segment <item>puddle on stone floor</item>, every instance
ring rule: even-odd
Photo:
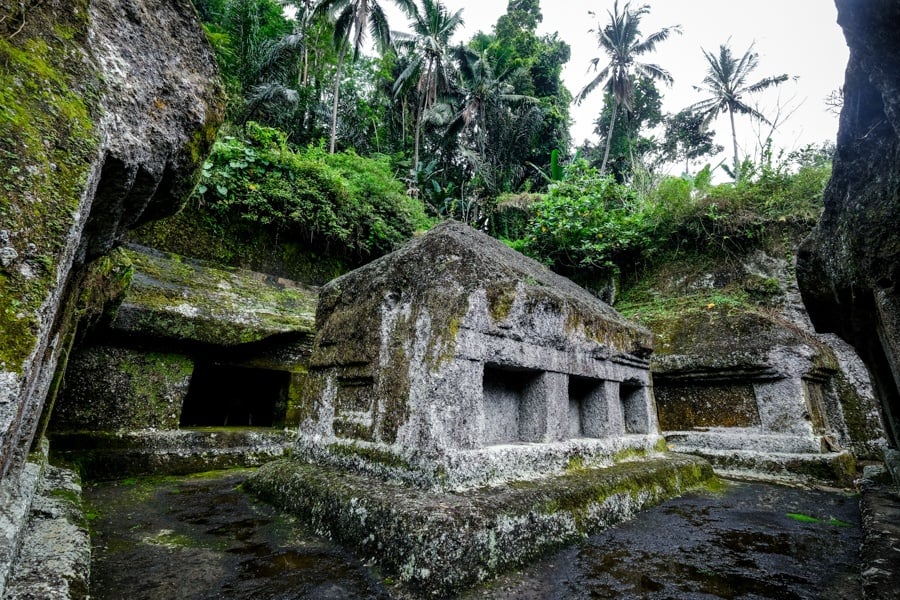
[[[593,536],[578,548],[568,548],[515,574],[502,577],[485,589],[467,593],[464,598],[521,599],[697,599],[788,600],[799,599],[852,600],[860,598],[859,547],[862,537],[857,496],[838,492],[816,491],[754,483],[729,482],[722,493],[687,494],[645,512],[633,520]],[[788,513],[810,515],[816,522],[798,521]]]
[[[689,494],[644,512],[634,520],[593,536],[578,547],[567,548],[517,572],[506,575],[484,587],[462,594],[460,598],[525,599],[647,598],[652,599],[859,599],[858,551],[861,538],[857,497],[848,494],[806,490],[759,484],[729,483],[722,494]],[[84,492],[91,508],[93,534],[92,597],[96,600],[228,599],[243,600],[416,598],[413,593],[384,586],[377,573],[342,548],[306,530],[292,519],[238,491],[237,486],[248,474],[247,470],[188,477],[131,480],[88,486]],[[795,515],[806,515],[812,520],[798,520]]]
[[[92,598],[96,600],[229,599],[285,600],[298,598],[335,599],[385,599],[391,597],[375,575],[349,553],[297,525],[293,519],[237,490],[248,472],[225,472],[191,477],[127,480],[112,484],[97,484],[85,488],[93,531]]]

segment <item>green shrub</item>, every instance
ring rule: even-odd
[[[640,264],[669,251],[688,248],[701,252],[743,252],[762,241],[774,222],[811,227],[821,212],[823,192],[831,171],[830,149],[810,147],[775,159],[766,151],[762,164],[744,163],[740,182],[715,185],[710,184],[711,169],[707,166],[693,178],[663,177],[655,190],[639,195],[630,187],[616,183],[610,176],[603,176],[584,161],[578,161],[567,167],[562,180],[552,184],[548,192],[529,204],[527,221],[520,239],[509,244],[565,273],[594,272],[605,274],[636,269]]]
[[[654,245],[655,228],[653,219],[636,204],[628,188],[615,182],[612,176],[601,176],[597,170],[580,161],[568,169],[563,181],[553,186],[542,200],[531,205],[531,217],[528,224],[524,247],[527,253],[564,271],[583,270],[606,272],[615,271],[622,262],[635,259],[645,250]]]
[[[295,151],[287,145],[283,132],[250,122],[239,136],[225,136],[216,142],[211,155],[204,166],[194,198],[221,219],[251,221],[336,252],[361,257],[377,256],[390,251],[427,224],[421,203],[405,195],[403,185],[393,177],[386,157],[363,158],[351,151],[330,156],[319,147]]]

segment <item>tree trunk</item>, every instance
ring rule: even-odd
[[[607,136],[607,140],[603,159],[600,172],[605,175],[611,144],[612,136],[614,129],[618,107],[618,101],[613,97],[614,102]]]
[[[739,168],[739,157],[738,148],[733,110],[729,106],[729,114],[733,140],[734,162],[734,178],[736,183],[739,179],[740,175]]]
[[[414,142],[414,153],[413,172],[415,173],[418,171],[420,143],[420,136],[422,120],[425,108],[425,96],[424,93],[418,107],[415,125]]]
[[[420,143],[420,136],[422,121],[427,105],[428,95],[430,87],[430,82],[432,61],[429,58],[428,66],[428,70],[426,74],[425,86],[423,86],[422,100],[419,105],[415,128],[414,155],[414,159],[413,168],[414,172],[418,172]]]
[[[340,86],[343,60],[345,55],[346,47],[346,43],[344,43],[339,54],[335,79],[335,85],[334,90],[330,144],[330,153],[334,155],[336,144],[336,133]]]

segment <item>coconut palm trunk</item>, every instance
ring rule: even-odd
[[[346,52],[346,43],[341,48],[338,59],[336,72],[333,98],[332,117],[330,143],[330,153],[334,155],[336,147],[336,140],[339,98],[341,78],[343,62]]]
[[[734,158],[734,177],[736,182],[738,181],[740,176],[739,163],[739,155],[734,116],[734,112],[729,106],[729,115],[732,135]]]
[[[600,169],[601,173],[605,173],[611,147],[611,143],[615,125],[619,103],[614,99],[610,121],[602,164]]]

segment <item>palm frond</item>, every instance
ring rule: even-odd
[[[745,88],[746,93],[752,93],[764,90],[782,83],[789,79],[789,75],[785,74],[780,74],[782,75],[767,77]]]
[[[589,94],[594,91],[597,87],[605,84],[609,77],[609,66],[607,66],[577,94],[574,99],[576,104],[580,104],[585,98]]]

